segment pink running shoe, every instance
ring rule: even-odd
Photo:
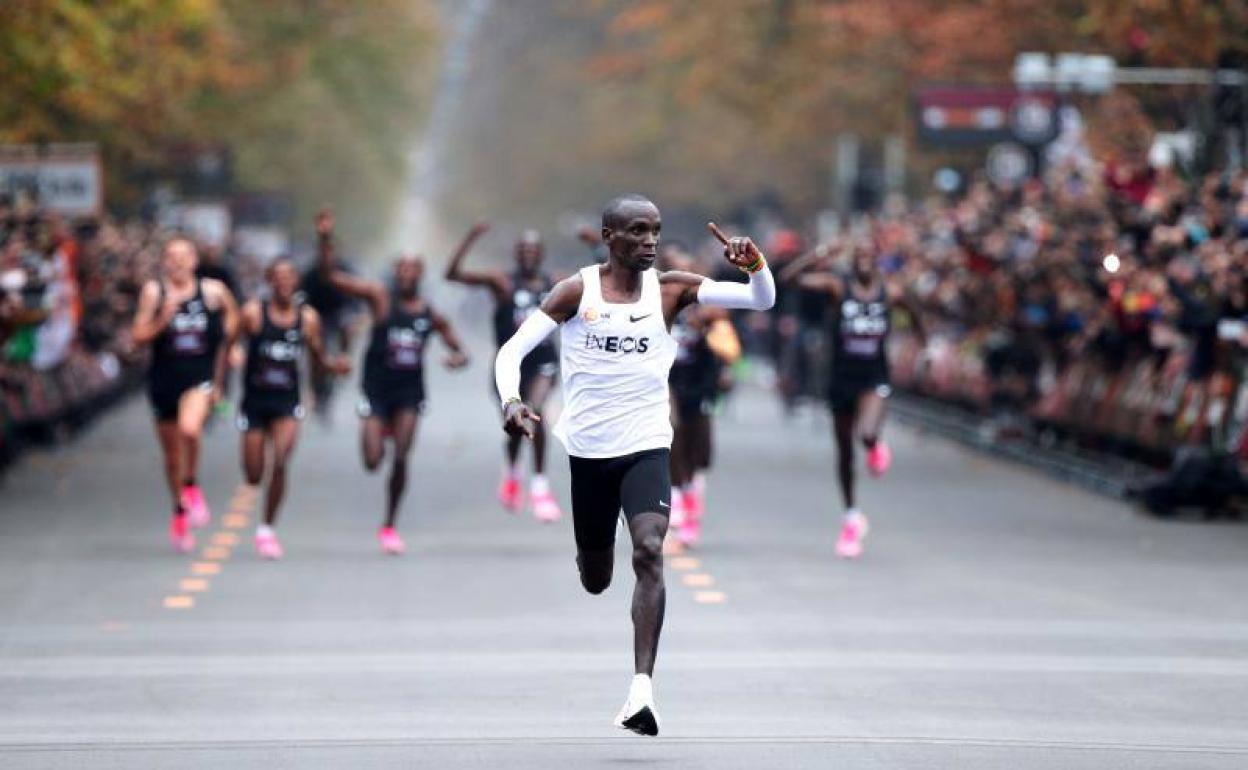
[[[703,493],[695,485],[685,489],[683,494],[685,503],[687,516],[696,520],[700,520],[705,510]]]
[[[691,513],[687,515],[682,526],[677,530],[677,536],[682,545],[688,547],[695,547],[698,543],[700,539],[701,527],[701,516],[695,516]]]
[[[534,492],[530,494],[530,501],[535,519],[543,523],[551,523],[559,520],[563,516],[554,494],[547,490],[543,492]]]
[[[869,471],[873,476],[878,477],[883,476],[890,466],[892,461],[892,454],[890,449],[886,443],[882,440],[878,440],[870,449],[867,454],[866,464]]]
[[[404,553],[405,549],[405,545],[402,539],[396,530],[392,527],[382,527],[378,533],[378,537],[381,549],[385,553],[391,555],[400,555]]]
[[[669,531],[679,530],[683,526],[689,515],[686,495],[678,488],[672,488],[669,515]]]
[[[283,554],[283,549],[275,534],[271,533],[263,534],[257,533],[255,537],[255,546],[258,553],[262,558],[270,560],[277,560],[282,558]]]
[[[208,525],[211,519],[211,514],[201,489],[196,485],[182,487],[181,501],[189,516],[191,527],[202,528]]]
[[[170,540],[175,550],[181,553],[187,553],[194,549],[195,540],[186,514],[175,514],[171,519],[169,531]]]
[[[520,482],[518,478],[511,476],[504,476],[500,483],[497,494],[498,500],[507,511],[513,514],[519,512],[522,506],[522,496]]]
[[[836,544],[836,552],[839,557],[850,559],[858,558],[862,554],[865,540],[869,527],[867,518],[859,512],[845,515],[839,537]]]

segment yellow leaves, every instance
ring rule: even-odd
[[[647,0],[627,7],[615,16],[609,26],[609,32],[616,34],[629,34],[654,30],[669,20],[670,16],[670,10],[669,3],[661,0]]]

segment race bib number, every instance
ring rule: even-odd
[[[872,357],[878,354],[880,347],[880,339],[877,337],[847,337],[844,342],[844,348],[845,352],[851,355],[866,357]]]
[[[271,366],[266,366],[261,369],[259,375],[257,384],[263,387],[271,389],[289,390],[294,389],[295,385],[293,380],[292,373],[288,368]]]
[[[206,342],[204,337],[201,333],[195,332],[185,332],[183,333],[175,334],[172,341],[174,352],[181,355],[198,355],[206,352]]]

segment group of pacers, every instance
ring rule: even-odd
[[[494,384],[507,441],[498,498],[512,512],[526,506],[519,457],[525,437],[534,444],[526,501],[537,519],[552,522],[563,515],[545,474],[546,430],[542,411],[559,375],[563,406],[553,432],[569,453],[572,519],[580,580],[589,593],[602,593],[612,580],[617,522],[622,513],[632,545],[635,677],[614,724],[642,735],[657,735],[659,726],[651,679],[666,602],[661,559],[670,530],[686,546],[697,542],[703,506],[703,473],[710,463],[712,407],[724,386],[724,368],[741,354],[727,311],[767,311],[775,303],[776,284],[765,257],[749,237],[729,237],[711,224],[727,265],[744,272],[745,280],[712,280],[679,244],[659,246],[662,224],[658,208],[645,197],[630,195],[611,200],[603,211],[599,246],[607,258],[557,282],[542,270],[542,244],[536,233],[525,233],[516,246],[514,270],[469,270],[463,263],[486,226],[470,229],[447,264],[446,279],[487,289],[493,297],[497,352]],[[228,374],[228,350],[237,342],[247,342],[238,421],[244,477],[253,485],[268,477],[263,519],[254,536],[258,553],[273,560],[283,556],[275,527],[302,415],[300,364],[305,352],[321,370],[343,376],[352,368],[346,357],[326,352],[319,314],[300,299],[298,273],[290,260],[278,259],[267,270],[268,293],[239,307],[223,283],[195,277],[197,252],[189,240],[176,237],[165,245],[161,276],[142,289],[133,338],[152,347],[148,387],[172,503],[170,539],[181,552],[194,548],[194,532],[211,518],[196,476],[202,430]],[[327,210],[317,216],[317,270],[324,284],[367,305],[373,324],[361,367],[361,452],[364,468],[377,471],[390,455],[386,503],[378,540],[384,553],[400,554],[405,546],[395,526],[408,475],[408,458],[425,401],[425,350],[435,333],[448,351],[444,364],[454,370],[469,361],[451,324],[420,295],[425,263],[418,257],[400,257],[388,284],[347,273],[335,256],[334,219]],[[836,310],[836,371],[830,395],[838,442],[839,476],[847,508],[836,551],[847,558],[860,555],[868,524],[853,499],[854,441],[863,442],[872,472],[883,473],[891,456],[880,435],[888,384],[885,346],[891,306],[903,297],[878,274],[870,250],[856,250],[848,275],[826,269],[827,250],[819,249],[787,266],[780,279],[826,294]]]

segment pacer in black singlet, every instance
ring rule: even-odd
[[[147,392],[157,421],[175,421],[178,415],[179,403],[184,393],[195,388],[211,391],[216,373],[217,358],[224,336],[221,308],[210,308],[204,295],[203,281],[196,279],[193,296],[179,303],[168,323],[153,340],[151,362],[148,372]],[[163,306],[168,290],[162,281],[159,285],[159,301]]]
[[[833,315],[830,336],[832,351],[830,362],[828,402],[834,414],[857,413],[862,395],[872,393],[886,399],[891,394],[886,347],[891,324],[888,292],[882,280],[873,289],[867,288],[864,295],[859,293],[863,289],[851,279],[845,278],[848,293],[833,303]]]
[[[496,269],[468,270],[462,265],[472,245],[487,229],[486,224],[477,224],[465,237],[449,263],[445,275],[448,281],[489,288],[494,301],[492,321],[497,345],[501,347],[549,295],[554,285],[552,277],[540,268],[544,254],[542,242],[536,231],[525,231],[515,245],[515,267],[510,272]],[[559,352],[553,339],[547,339],[537,346],[521,364],[521,392],[527,403],[540,412],[553,389],[558,371]],[[535,430],[533,452],[533,474],[529,483],[529,501],[534,515],[539,521],[550,522],[561,518],[562,512],[545,476],[546,432],[543,423],[538,422]],[[505,464],[497,495],[505,510],[518,512],[524,505],[518,461],[521,445],[519,437],[509,436],[505,444]],[[491,393],[497,399],[498,395],[491,382]]]
[[[395,263],[393,291],[380,282],[362,279],[336,268],[327,252],[322,252],[319,268],[332,286],[350,296],[364,300],[368,305],[372,319],[370,342],[364,358],[363,391],[360,408],[362,460],[369,473],[379,468],[385,455],[387,440],[391,444],[393,461],[388,482],[385,515],[378,537],[383,553],[401,554],[405,546],[395,527],[399,504],[406,489],[408,456],[412,447],[420,414],[426,401],[424,362],[430,335],[436,331],[450,352],[444,363],[448,368],[457,369],[467,365],[468,360],[454,331],[446,318],[431,307],[420,295],[420,285],[424,272],[424,261],[419,257],[402,257]]]
[[[255,534],[255,546],[261,557],[279,559],[283,552],[274,529],[286,486],[287,468],[297,442],[303,410],[301,403],[301,360],[305,350],[322,370],[338,374],[349,372],[349,363],[344,356],[326,357],[320,316],[313,308],[296,299],[299,277],[293,263],[286,259],[278,259],[266,271],[270,292],[269,300],[248,302],[242,312],[242,330],[248,336],[247,359],[243,377],[243,398],[237,424],[241,432],[241,454],[244,476],[249,484],[257,485],[263,482],[267,467],[269,477],[263,519]]]
[[[425,348],[434,329],[434,316],[430,308],[423,304],[413,312],[395,303],[386,317],[374,322],[364,360],[362,387],[363,393],[359,409],[360,417],[374,416],[387,421],[403,410],[423,412],[426,396],[424,365]]]
[[[829,347],[831,352],[828,400],[833,416],[837,453],[838,478],[846,510],[836,547],[839,556],[852,559],[861,555],[868,528],[867,518],[856,506],[854,439],[859,438],[867,452],[867,470],[880,477],[891,464],[891,451],[881,437],[886,399],[890,394],[887,352],[891,307],[905,305],[913,320],[915,330],[922,339],[923,331],[917,312],[900,289],[888,283],[876,268],[874,244],[864,240],[852,246],[851,273],[844,276],[825,271],[802,272],[827,260],[831,252],[824,246],[790,264],[780,275],[783,281],[797,281],[804,290],[824,293],[832,306]]]
[[[164,247],[161,278],[143,286],[132,332],[136,344],[151,344],[151,362],[147,386],[164,461],[164,476],[174,502],[169,534],[175,548],[185,553],[195,546],[191,526],[206,526],[211,515],[197,480],[199,449],[203,428],[213,404],[222,391],[225,373],[225,354],[237,328],[237,309],[230,291],[218,280],[195,278],[198,259],[194,244],[184,238],[173,238]]]

